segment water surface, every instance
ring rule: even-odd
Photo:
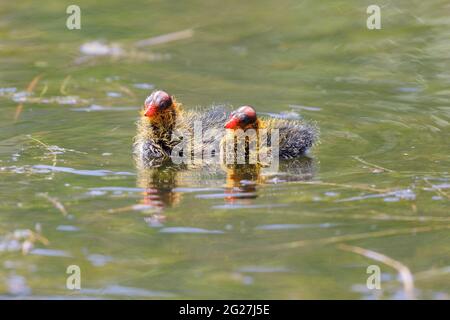
[[[450,29],[448,1],[382,1],[382,30],[370,31],[366,28],[366,9],[371,1],[131,1],[77,1],[82,11],[82,30],[66,30],[65,2],[27,0],[0,2],[0,294],[1,298],[26,297],[57,298],[202,298],[303,299],[307,298],[398,299],[410,297],[448,300],[450,292],[449,216]],[[138,111],[145,97],[156,87],[173,93],[188,108],[218,104],[233,106],[253,104],[263,115],[301,117],[317,123],[321,130],[321,142],[300,164],[284,163],[278,176],[240,175],[232,172],[182,171],[167,168],[137,172],[130,152]],[[350,247],[374,251],[405,265],[414,277],[414,291],[406,291],[397,270],[384,261],[346,249]],[[81,291],[66,290],[66,267],[77,264],[82,271]],[[381,267],[382,290],[367,290],[367,266],[375,264]],[[181,33],[149,41],[143,40],[175,32]]]

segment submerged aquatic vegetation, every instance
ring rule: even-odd
[[[35,231],[28,229],[18,229],[4,235],[0,236],[0,252],[4,252],[19,251],[24,254],[28,254],[32,250],[36,243],[40,243],[44,245],[48,245],[49,241],[41,235],[40,226],[38,223]]]
[[[407,0],[398,0],[383,12],[383,32],[367,30],[362,23],[365,9],[358,1],[341,1],[334,6],[315,1],[295,2],[281,0],[276,9],[271,1],[220,3],[200,8],[183,2],[153,2],[150,11],[145,1],[108,1],[108,8],[92,1],[81,31],[69,31],[55,19],[49,20],[61,7],[48,0],[29,2],[31,15],[15,8],[14,2],[0,2],[0,10],[8,17],[2,27],[0,94],[2,113],[0,120],[0,297],[115,298],[313,299],[318,298],[390,299],[401,298],[449,299],[448,275],[449,175],[448,143],[450,66],[446,55],[450,52],[448,18],[441,2],[432,0],[413,7]],[[137,112],[150,90],[167,89],[185,103],[185,110],[196,110],[214,105],[234,107],[248,103],[272,118],[314,120],[321,131],[321,143],[303,161],[282,163],[278,172],[260,172],[256,170],[159,167],[141,171],[134,167],[131,150]],[[76,263],[82,270],[82,290],[75,293],[64,288],[67,265]],[[367,266],[375,264],[381,268],[381,291],[366,288]],[[30,227],[39,222],[43,231]]]

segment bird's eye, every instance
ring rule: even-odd
[[[169,97],[164,97],[160,99],[159,98],[158,104],[160,108],[164,109],[170,107],[172,104],[172,99]]]
[[[247,123],[249,119],[249,118],[246,114],[242,113],[241,112],[238,116],[239,121],[244,122],[242,123]]]
[[[154,98],[153,97],[154,102],[160,109],[164,109],[170,107],[172,104],[172,100],[170,96],[166,93],[160,92],[158,92]]]

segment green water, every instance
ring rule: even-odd
[[[0,1],[0,298],[142,298],[367,299],[450,299],[449,193],[450,57],[449,1],[378,1],[382,11],[382,30],[366,29],[368,1],[77,1],[81,9],[81,30],[67,30],[65,9],[72,1]],[[262,113],[300,115],[321,127],[321,142],[301,164],[301,176],[286,163],[277,177],[252,176],[242,185],[224,172],[211,174],[202,170],[137,172],[130,152],[138,110],[153,87],[169,91],[188,108],[218,104],[237,106],[251,103]],[[66,289],[67,266],[76,264],[81,270],[81,291]],[[141,40],[188,29],[174,41],[147,46],[135,46]],[[80,46],[101,40],[107,49],[118,48],[115,55],[94,56]],[[369,290],[366,285],[369,265],[381,267],[381,290]],[[414,281],[405,285],[389,258],[407,267]],[[142,187],[150,189],[153,195],[144,199]],[[379,261],[368,250],[384,255]]]

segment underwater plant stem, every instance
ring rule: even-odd
[[[68,213],[64,205],[56,198],[51,197],[46,193],[40,193],[37,195],[43,197],[47,200],[59,211],[64,215],[62,216],[67,216],[68,214]]]
[[[353,156],[352,158],[364,164],[378,169],[383,171],[390,172],[395,172],[394,170],[388,169],[384,167],[368,162],[364,160],[357,156]]]
[[[26,89],[26,92],[31,93],[34,89],[42,76],[42,74],[35,76],[32,80],[28,85]],[[23,105],[21,102],[16,108],[16,110],[14,116],[14,122],[17,122],[23,110]]]
[[[303,247],[310,245],[322,245],[338,243],[342,242],[359,240],[366,239],[376,238],[406,234],[413,234],[441,230],[450,229],[450,225],[441,225],[437,226],[429,226],[397,229],[393,229],[371,232],[352,234],[323,238],[308,240],[303,240],[297,241],[271,246],[272,249],[293,249]]]
[[[329,182],[315,181],[295,181],[291,182],[286,182],[288,183],[299,184],[312,185],[329,186],[346,188],[351,189],[359,189],[359,190],[375,192],[380,193],[384,193],[392,191],[393,190],[387,189],[383,189],[373,188],[368,186],[362,185],[358,185],[342,184]]]
[[[376,261],[380,262],[397,270],[399,274],[402,281],[405,294],[406,298],[411,300],[415,300],[414,289],[414,281],[413,276],[409,268],[402,263],[392,258],[378,252],[355,246],[344,244],[340,244],[336,246],[338,249],[355,253]]]
[[[434,190],[441,196],[446,197],[444,198],[450,199],[450,195],[449,195],[440,188],[434,185],[427,180],[429,179],[424,178],[424,181]]]

